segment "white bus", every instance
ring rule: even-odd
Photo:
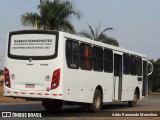
[[[25,30],[23,31],[15,31],[9,33],[8,41],[7,52],[5,60],[5,72],[4,91],[4,96],[19,98],[24,98],[28,99],[35,98],[42,100],[42,105],[48,110],[56,111],[61,109],[63,104],[79,104],[87,110],[96,112],[100,110],[103,103],[108,102],[114,102],[127,101],[130,106],[135,106],[138,100],[147,98],[148,88],[148,76],[152,71],[148,74],[148,65],[151,64],[148,60],[146,55],[131,51],[118,47],[113,46],[78,36],[59,31],[37,30]]]

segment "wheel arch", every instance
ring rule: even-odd
[[[95,90],[97,89],[100,90],[102,97],[102,104],[103,102],[103,90],[101,85],[98,85]]]
[[[140,98],[140,90],[138,86],[135,88],[134,94],[135,93],[137,93],[138,97],[139,100]]]

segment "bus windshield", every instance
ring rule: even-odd
[[[9,57],[19,59],[31,59],[29,58],[36,59],[47,59],[55,57],[57,52],[57,35],[52,33],[37,33],[39,32],[31,33],[19,33],[19,35],[17,31],[17,34],[10,34],[9,39],[9,53]]]

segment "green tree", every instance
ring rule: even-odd
[[[113,28],[106,28],[102,31],[100,31],[101,25],[101,21],[97,27],[96,25],[95,29],[89,25],[88,24],[89,30],[90,31],[86,31],[84,30],[78,33],[81,37],[82,36],[89,38],[93,40],[99,41],[104,43],[116,46],[119,46],[119,44],[117,40],[113,38],[107,36],[105,33],[107,30],[113,30]]]
[[[156,61],[151,60],[151,61],[153,65],[153,69],[154,67],[153,72],[149,77],[149,92],[154,91],[158,88],[160,88],[160,59],[159,59]]]
[[[77,17],[75,18],[80,19],[82,15],[80,11],[75,9],[73,4],[72,3],[72,2],[65,0],[56,0],[52,1],[46,0],[45,2],[41,2],[41,4],[37,7],[39,11],[39,13],[26,13],[22,15],[21,16],[21,21],[22,25],[27,26],[38,27],[39,29],[42,28],[52,30],[59,30],[72,33],[75,33],[75,29],[72,23],[72,17]]]

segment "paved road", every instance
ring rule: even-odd
[[[43,117],[77,117],[105,117],[111,114],[112,113],[120,112],[125,111],[148,111],[149,113],[152,111],[160,111],[160,96],[156,95],[158,96],[149,96],[149,99],[141,101],[139,101],[137,106],[133,108],[128,107],[127,103],[126,102],[120,103],[108,103],[104,105],[103,106],[101,111],[97,113],[85,112],[81,110],[80,106],[75,106],[71,107],[67,106],[63,106],[62,111],[58,113],[53,113],[45,111],[45,110],[41,104],[42,103],[38,103],[22,104],[0,104],[0,112],[8,111],[21,112],[25,112],[29,113],[36,112],[40,113],[44,116]]]

